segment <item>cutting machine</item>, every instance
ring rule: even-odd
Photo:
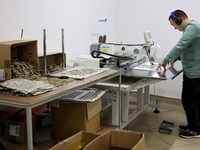
[[[143,44],[124,44],[104,43],[96,43],[91,45],[90,48],[90,52],[92,57],[95,58],[99,58],[100,60],[100,67],[104,67],[113,68],[117,67],[125,69],[128,69],[147,61],[148,61],[152,64],[153,64],[155,60],[158,47],[159,46],[153,42],[151,34],[148,30],[144,34],[145,43]]]
[[[79,66],[91,67],[104,68],[110,68],[114,69],[121,68],[125,70],[134,68],[134,67],[139,65],[145,62],[148,62],[153,65],[156,58],[157,49],[159,48],[159,45],[154,42],[152,38],[151,34],[148,30],[144,32],[144,37],[145,43],[141,44],[126,44],[106,43],[93,43],[90,47],[90,54],[82,54],[77,57],[77,59],[73,59],[69,61],[72,62],[74,67]]]
[[[157,67],[157,63],[155,62],[157,50],[160,46],[153,41],[150,31],[146,31],[144,34],[144,44],[126,44],[104,43],[98,43],[90,45],[90,54],[86,55],[79,55],[76,60],[71,60],[74,64],[74,66],[95,67],[115,69],[120,69],[120,76],[111,79],[103,82],[97,83],[94,87],[102,89],[107,89],[111,92],[102,96],[102,99],[109,100],[111,101],[112,111],[112,125],[118,125],[122,129],[127,126],[130,122],[140,114],[148,107],[158,107],[158,104],[152,105],[150,102],[150,85],[151,85],[164,80],[175,77],[180,71],[175,69],[174,67],[170,67],[167,71],[160,72],[156,71],[153,67]],[[129,93],[133,91],[133,90],[137,90],[137,101],[135,102],[130,101]],[[130,109],[130,105],[134,105],[134,110]],[[140,67],[144,70],[135,69]],[[150,68],[152,70],[146,70]],[[149,68],[146,67],[149,66]]]

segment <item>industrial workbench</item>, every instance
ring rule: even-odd
[[[120,80],[121,78],[120,71],[114,70],[107,70],[103,72],[87,78],[80,80],[73,80],[73,81],[59,87],[55,90],[42,94],[34,96],[26,96],[28,97],[22,96],[14,96],[1,93],[0,94],[0,105],[10,106],[27,109],[26,110],[27,126],[27,136],[28,150],[33,150],[33,142],[32,123],[32,108],[50,102],[59,98],[76,90],[82,89],[90,86],[96,84],[96,83],[105,81],[115,77],[118,77],[118,86],[120,89]],[[120,117],[116,116],[117,117],[119,118]]]
[[[168,79],[172,79],[174,78],[182,72],[182,66],[181,68],[179,63],[176,66],[170,67],[165,71],[159,72],[155,71],[137,70],[131,69],[125,70],[121,70],[121,75],[120,92],[118,89],[118,85],[119,83],[117,78],[113,78],[105,81],[97,83],[95,86],[100,87],[98,88],[108,89],[112,91],[112,98],[113,98],[112,102],[117,101],[120,103],[112,104],[112,123],[113,125],[117,125],[122,129],[127,126],[130,122],[140,114],[148,107],[159,107],[157,106],[153,106],[150,102],[150,85],[154,84],[158,82],[165,81]],[[137,92],[137,102],[135,103],[131,102],[130,99],[129,94],[132,90],[136,90]],[[135,105],[136,109],[130,113],[130,105]],[[116,110],[120,111],[116,115]],[[119,119],[115,119],[119,117]]]

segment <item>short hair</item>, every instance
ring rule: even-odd
[[[184,11],[180,10],[176,10],[172,13],[174,14],[176,18],[181,18],[184,19],[189,17],[187,15]],[[170,13],[169,20],[171,19],[175,20],[174,19]]]

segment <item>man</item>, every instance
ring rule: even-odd
[[[183,32],[182,36],[178,42],[164,59],[163,61],[158,64],[157,70],[161,69],[162,66],[166,71],[165,65],[166,66],[169,62],[172,66],[176,60],[181,60],[183,68],[182,100],[182,104],[185,111],[188,125],[184,126],[183,125],[179,126],[179,136],[185,138],[200,138],[200,24],[195,21],[189,19],[185,12],[181,10],[177,10],[173,12],[172,12],[170,16],[169,17],[169,21],[172,26],[182,32]]]

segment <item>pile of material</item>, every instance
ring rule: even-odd
[[[34,77],[26,78],[33,81],[43,81],[44,82],[55,86],[58,87],[62,85],[66,84],[74,80],[69,78],[67,79],[63,79],[48,77],[43,77],[37,76],[39,77]]]
[[[14,59],[16,60],[13,60],[11,66],[12,74],[12,78],[26,78],[31,77],[38,76],[40,75],[37,63],[32,61],[28,62],[29,61],[22,61],[18,59]]]
[[[46,67],[46,72],[49,73],[50,73],[64,69],[63,68],[62,62],[61,64],[53,64],[49,66]],[[42,67],[40,71],[41,75],[45,75],[44,67],[43,69]]]
[[[36,95],[50,91],[56,89],[56,87],[50,84],[45,83],[41,81],[33,81],[25,79],[19,79],[15,78],[17,79],[11,79],[6,81],[2,83],[0,83],[0,90],[3,91],[15,94],[16,95],[23,95],[25,96]]]
[[[65,79],[51,78],[43,77],[38,68],[38,66],[36,62],[31,62],[19,60],[20,59],[15,59],[14,61],[13,59],[11,66],[12,74],[12,78],[21,78],[30,80],[35,81],[43,81],[48,84],[51,84],[57,87],[72,81],[72,79]],[[51,65],[48,69],[49,72],[56,71],[54,70],[59,70],[62,66],[62,64],[60,65]]]
[[[74,68],[68,69],[64,69],[62,70],[51,74],[51,76],[58,77],[66,76],[70,78],[80,79],[87,78],[92,76],[103,72],[107,70],[107,68],[92,68],[80,67],[76,67]]]
[[[64,79],[45,77],[40,74],[37,63],[33,62],[24,61],[16,59],[14,60],[13,60],[11,65],[12,75],[12,79],[6,81],[2,83],[0,83],[0,92],[8,94],[24,96],[37,95],[48,91],[55,90],[57,86],[58,87],[69,82],[73,81],[73,79]]]

